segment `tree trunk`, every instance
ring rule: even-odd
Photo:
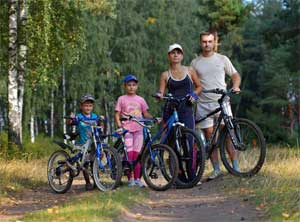
[[[26,31],[27,16],[26,9],[26,0],[19,0],[19,19],[18,38],[18,42],[19,46],[18,51],[18,96],[19,118],[19,122],[21,123],[20,128],[20,133],[21,143],[22,141],[22,131],[23,109],[24,93],[25,89],[25,70],[27,59],[26,61],[27,52]]]
[[[287,108],[289,119],[289,126],[290,124],[289,128],[290,134],[292,137],[294,133],[294,121],[295,123],[294,116],[294,107],[292,102],[290,101],[288,105],[288,110]]]
[[[108,104],[104,98],[103,99],[103,105],[105,112],[105,117],[108,118],[109,118],[109,115]],[[106,131],[109,135],[111,132],[111,125],[110,125],[112,121],[106,121],[105,126],[106,124]]]
[[[63,61],[62,70],[62,88],[63,104],[63,132],[65,135],[66,131],[66,118],[65,120],[66,112],[66,99],[65,84],[65,68],[64,63]],[[64,140],[65,143],[68,141]]]
[[[38,136],[39,134],[39,125],[37,116],[34,120],[34,121],[35,135]]]
[[[298,126],[298,138],[300,138],[300,93],[299,91],[298,99],[297,108],[297,112]]]
[[[17,69],[18,65],[17,64],[18,60],[17,35],[18,28],[17,23],[17,9],[18,5],[16,0],[9,0],[9,36],[8,69],[8,142],[9,150],[13,148],[16,144],[17,146],[21,147],[22,141],[22,137],[21,139],[22,134],[21,119],[19,116],[21,112],[19,111],[18,92],[18,73]]]
[[[54,136],[54,91],[52,88],[51,93],[51,106],[50,121],[50,133],[52,139]]]
[[[214,51],[217,52],[218,52],[219,40],[219,38],[217,30],[212,30],[211,32],[213,33],[214,37]]]
[[[35,141],[35,134],[34,130],[35,132],[34,127],[34,115],[32,112],[30,120],[30,133],[31,143],[34,143]]]
[[[48,135],[49,131],[48,133],[48,121],[46,118],[44,121],[44,125],[45,135]]]

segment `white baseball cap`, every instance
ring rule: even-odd
[[[168,54],[169,53],[175,49],[179,49],[183,54],[183,50],[181,46],[182,45],[180,45],[176,43],[175,43],[171,45],[170,45],[168,50]]]

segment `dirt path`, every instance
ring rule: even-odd
[[[210,222],[224,222],[247,221],[262,221],[262,216],[261,212],[257,211],[254,206],[250,204],[246,198],[244,199],[224,193],[222,187],[222,178],[218,178],[218,179],[198,185],[191,189],[180,189],[182,190],[171,189],[165,192],[150,192],[150,201],[143,203],[137,205],[128,210],[124,210],[122,214],[114,221],[128,221],[132,222],[137,221],[170,221],[174,222],[181,221],[193,221],[197,222],[201,221]]]
[[[65,194],[56,194],[52,192],[48,186],[38,188],[34,190],[30,189],[25,190],[24,192],[15,194],[11,194],[8,199],[6,204],[0,204],[0,222],[10,221],[16,219],[16,220],[21,217],[25,214],[37,210],[44,209],[55,206],[60,205],[67,202],[70,198],[75,197],[87,195],[83,182],[78,182],[74,185],[72,185],[71,189]]]
[[[123,210],[122,214],[114,221],[129,221],[131,222],[138,221],[203,221],[211,222],[258,221],[262,218],[261,212],[256,210],[254,206],[249,203],[247,199],[244,199],[224,193],[222,187],[222,178],[217,179],[197,186],[191,189],[171,189],[165,192],[158,192],[150,191],[150,200],[145,203],[138,204],[132,207],[128,210]],[[29,190],[11,197],[9,203],[5,205],[0,205],[0,221],[2,222],[20,218],[26,213],[59,205],[68,201],[75,194],[81,196],[89,194],[85,190],[83,184],[75,184],[69,192],[63,195],[54,194],[48,187],[39,188],[38,190]]]

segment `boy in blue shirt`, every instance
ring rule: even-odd
[[[79,139],[80,140],[76,141],[76,145],[84,145],[87,141],[92,135],[92,133],[90,125],[85,123],[84,122],[86,122],[98,125],[99,123],[99,116],[92,112],[93,111],[95,99],[94,98],[91,94],[86,94],[81,97],[80,102],[80,110],[82,111],[74,116],[71,116],[71,119],[68,119],[67,122],[68,125],[76,125],[77,127],[77,131],[79,134]],[[90,190],[93,189],[93,185],[90,182],[88,171],[85,168],[83,171],[84,178],[86,182],[86,190]],[[87,168],[89,163],[85,163],[84,167]],[[82,120],[84,121],[83,123]]]

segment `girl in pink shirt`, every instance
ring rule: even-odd
[[[126,129],[130,132],[125,133],[125,145],[127,149],[129,161],[133,161],[137,159],[138,155],[141,150],[143,143],[143,127],[137,123],[132,121],[125,121],[121,122],[119,117],[126,116],[125,114],[133,116],[139,118],[139,117],[152,118],[151,114],[148,111],[149,108],[146,102],[142,97],[137,95],[136,92],[138,88],[138,79],[133,75],[129,74],[125,76],[123,81],[126,94],[119,97],[116,104],[115,109],[115,120],[117,127]],[[129,186],[133,186],[144,187],[140,180],[141,163],[138,163],[135,168],[133,174],[133,179],[131,172],[128,176]]]

